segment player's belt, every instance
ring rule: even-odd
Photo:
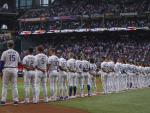
[[[6,68],[18,68],[16,67],[3,67]]]
[[[50,69],[50,71],[57,71],[59,69]]]
[[[83,70],[83,72],[90,72],[87,70]]]
[[[25,70],[28,71],[35,71],[35,69],[33,70]]]
[[[42,70],[38,69],[37,68],[38,71],[45,70],[47,69],[40,69]]]

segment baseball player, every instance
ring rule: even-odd
[[[149,66],[149,70],[148,79],[148,87],[150,87],[150,68]]]
[[[5,62],[4,63],[3,78],[2,83],[3,81],[2,90],[2,94],[1,105],[5,105],[7,96],[7,92],[9,81],[13,82],[12,83],[12,87],[13,97],[14,105],[18,105],[18,96],[17,81],[17,75],[18,77],[17,73],[18,69],[17,71],[18,64],[22,61],[20,61],[20,57],[18,53],[18,52],[13,49],[14,47],[14,42],[12,41],[8,41],[7,44],[8,50],[3,52],[2,56],[1,57],[1,61]]]
[[[135,64],[133,68],[134,70],[134,74],[132,79],[133,83],[133,84],[132,88],[135,89],[137,88],[137,80],[138,82],[137,76],[138,70],[136,65]]]
[[[143,82],[144,89],[146,86],[147,88],[146,84],[148,72],[147,71],[147,67],[144,67],[144,74],[143,79],[144,77]]]
[[[147,80],[147,87],[150,87],[150,67],[148,67],[148,73],[147,77],[148,75]]]
[[[67,63],[66,59],[62,58],[60,58],[59,61],[59,75],[58,79],[59,89],[59,94],[60,100],[67,99],[68,98],[67,87],[68,74],[67,71]]]
[[[126,63],[126,70],[125,68],[127,75],[127,89],[130,89],[131,85],[130,76],[132,75],[132,71],[131,66],[129,63]],[[131,73],[131,74],[130,75],[130,73]]]
[[[29,102],[30,87],[30,83],[31,81],[32,89],[33,99],[33,103],[36,103],[36,88],[35,83],[36,85],[35,80],[35,72],[36,60],[34,55],[33,54],[33,48],[29,48],[28,51],[28,55],[23,58],[23,64],[25,69],[24,76],[24,80],[25,94],[25,103],[28,104]]]
[[[48,66],[48,71],[50,83],[50,88],[51,96],[51,100],[56,100],[57,98],[57,83],[59,72],[59,59],[56,55],[56,50],[53,48],[49,50]]]
[[[40,82],[42,85],[44,97],[44,102],[48,103],[46,102],[48,102],[47,89],[47,84],[46,86],[47,82],[47,69],[48,59],[47,55],[44,54],[44,50],[43,46],[38,46],[37,51],[37,55],[35,56],[36,58],[36,88],[37,86],[36,91],[36,103],[40,102],[39,101],[40,89]]]
[[[139,64],[137,67],[138,72],[137,75],[138,79],[137,77],[137,88],[140,88],[140,85],[141,81],[140,83],[141,71],[141,66]]]
[[[127,87],[127,75],[125,71],[126,65],[122,63],[124,62],[121,61],[121,59],[118,59],[117,63],[116,63],[114,68],[115,72],[115,84],[116,92],[118,92],[122,90],[125,90]]]
[[[116,63],[114,68],[115,72],[115,84],[116,92],[119,92],[120,90],[120,83],[122,71],[122,62],[121,64],[120,60],[118,60],[117,63]]]
[[[108,92],[108,88],[107,83],[108,79],[107,81],[108,77],[108,62],[106,58],[105,61],[104,60],[101,64],[101,78],[103,90],[103,94],[107,94]]]
[[[96,74],[97,67],[95,63],[94,64],[94,59],[90,59],[90,72],[92,85],[94,87],[94,91],[93,95],[96,95],[97,86],[96,85],[96,78],[97,72]]]
[[[78,60],[76,60],[76,65],[77,79],[77,83],[80,87],[80,97],[84,97],[83,92],[84,94],[84,82],[83,69],[83,61],[82,63],[81,58],[82,57],[78,56]]]
[[[69,92],[69,97],[71,98],[76,96],[77,88],[77,80],[76,82],[77,76],[75,72],[76,72],[76,61],[73,57],[73,55],[69,56],[71,57],[67,62],[67,66],[69,71],[68,74],[68,78]],[[74,94],[73,92],[74,90]]]
[[[144,67],[140,66],[138,66],[139,73],[138,82],[138,88],[142,88],[143,86],[143,81],[144,71],[143,73],[144,68],[143,70]]]
[[[115,91],[115,87],[114,82],[115,84],[114,77],[114,62],[110,60],[108,63],[108,71],[109,69],[108,78],[108,83],[107,81],[108,85],[108,92],[111,93],[114,91]]]
[[[89,61],[85,60],[81,61],[83,62],[83,75],[85,80],[86,86],[87,84],[88,96],[91,96],[91,77],[89,73],[90,68],[90,64]]]
[[[134,83],[133,79],[135,74],[134,69],[134,65],[133,64],[129,64],[128,75],[129,79],[128,77],[129,83],[129,87],[127,88],[132,89],[133,89],[133,83]]]

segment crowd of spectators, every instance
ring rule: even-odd
[[[150,1],[148,0],[113,0],[109,1],[105,0],[101,0],[97,3],[89,3],[85,1],[81,0],[79,1],[75,0],[69,3],[65,2],[61,3],[52,5],[49,7],[44,8],[40,9],[33,9],[26,12],[21,18],[21,19],[32,18],[53,17],[68,16],[80,16],[81,17],[75,20],[62,20],[64,19],[50,21],[48,20],[44,21],[32,22],[20,22],[20,31],[33,31],[41,29],[48,30],[58,30],[69,29],[90,28],[100,28],[104,27],[108,28],[113,27],[149,27],[150,25],[150,20],[148,16],[140,17],[138,15],[141,15],[145,12],[149,12],[150,10]],[[105,16],[100,18],[93,18],[93,15],[107,15],[108,17],[109,13],[111,16],[111,14],[116,15],[113,17],[105,18]],[[120,13],[132,13],[139,14],[135,16],[128,17],[122,16],[121,16]],[[88,18],[85,19],[83,15],[88,15]]]
[[[117,19],[106,19],[104,22],[102,19],[98,20],[89,20],[83,21],[85,20],[81,21],[82,20],[74,21],[60,21],[46,22],[28,23],[24,23],[20,24],[20,31],[34,31],[42,29],[47,31],[52,30],[58,30],[69,29],[73,29],[90,28],[102,28],[106,27],[104,28],[119,27],[150,27],[150,21],[146,18],[141,18],[143,19],[137,18],[132,18],[128,19],[124,18],[119,19],[119,18]]]
[[[148,0],[113,0],[109,1],[105,0],[99,0],[99,2],[94,4],[91,4],[83,0],[79,1],[74,1],[71,3],[65,3],[61,4],[53,5],[50,7],[39,9],[30,10],[26,13],[25,14],[22,18],[30,18],[45,17],[62,16],[79,15],[92,15],[108,13],[112,13],[117,14],[124,13],[135,12],[142,13],[148,11],[150,11],[150,1]]]
[[[101,39],[99,35],[99,37],[91,36],[87,38],[86,36],[82,36],[80,37],[58,38],[56,38],[52,41],[48,41],[47,39],[46,43],[42,43],[45,48],[45,52],[47,55],[48,48],[56,48],[58,52],[62,53],[61,57],[62,56],[67,59],[72,52],[76,57],[78,56],[82,56],[83,59],[87,59],[94,58],[98,66],[101,62],[102,62],[104,57],[108,57],[115,61],[119,58],[123,59],[130,63],[137,63],[141,62],[145,64],[149,64],[150,62],[150,40],[136,39],[131,39],[127,37],[116,39]],[[21,54],[22,59],[26,54],[26,51],[23,51]]]

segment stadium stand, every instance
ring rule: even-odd
[[[150,63],[149,59],[150,53],[150,41],[148,38],[148,36],[132,34],[132,31],[130,35],[128,34],[120,35],[116,33],[110,33],[110,35],[107,35],[108,32],[104,34],[92,35],[76,35],[78,36],[73,35],[65,36],[66,35],[54,36],[53,39],[51,37],[47,38],[43,38],[33,37],[39,41],[39,38],[41,43],[45,48],[45,52],[47,55],[48,48],[56,48],[59,54],[59,52],[61,52],[63,57],[67,59],[68,59],[70,54],[72,53],[76,55],[77,56],[82,56],[82,58],[86,58],[89,59],[94,58],[98,65],[100,64],[104,57],[108,57],[115,61],[119,58],[126,60],[128,62],[135,64],[140,62],[141,63],[146,64],[146,65]],[[22,50],[21,57],[23,58],[26,54],[26,50],[25,48],[23,52]],[[143,39],[142,37],[144,36],[145,38]],[[32,43],[34,43],[32,38],[31,40],[33,41]],[[26,37],[25,40],[27,40]],[[35,48],[36,50],[36,45]]]
[[[84,1],[74,1],[70,3],[66,2],[61,3],[61,2],[56,3],[50,6],[50,7],[34,9],[28,11],[19,19],[20,21],[20,31],[32,31],[32,32],[36,30],[43,29],[47,31],[50,30],[74,29],[87,28],[99,28],[106,27],[104,28],[117,27],[149,27],[150,25],[149,19],[148,15],[150,10],[150,2],[147,0],[139,0],[135,2],[135,0],[128,0],[122,1],[116,0],[106,1],[100,0],[98,3],[94,4]]]

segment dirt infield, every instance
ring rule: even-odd
[[[36,104],[38,105],[33,104],[29,104],[27,105],[21,104],[17,106],[12,105],[4,106],[0,106],[0,113],[87,113],[87,112],[80,110],[70,108],[66,108],[61,106],[59,106],[48,104],[40,103],[42,104]]]

